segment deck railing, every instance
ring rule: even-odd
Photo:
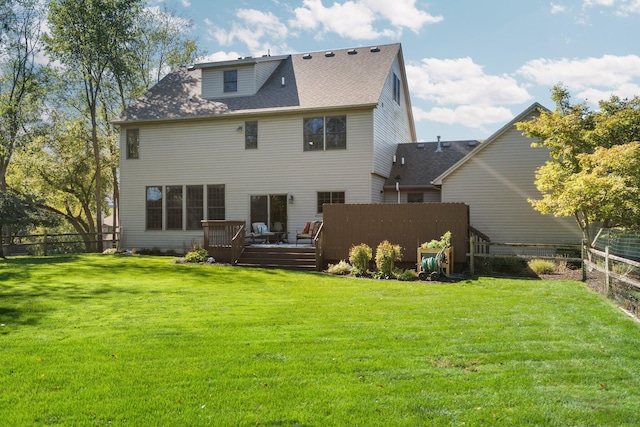
[[[313,242],[315,249],[316,267],[316,271],[322,271],[323,267],[324,260],[323,253],[323,242],[322,235],[324,222],[321,222],[317,232],[313,238]]]
[[[202,220],[204,235],[204,248],[208,251],[209,255],[221,261],[234,264],[240,256],[244,248],[245,228],[246,226],[244,221],[208,220]]]

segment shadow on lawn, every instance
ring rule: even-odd
[[[74,304],[88,299],[107,298],[114,293],[135,295],[141,293],[136,288],[114,284],[122,265],[105,263],[92,259],[72,255],[68,256],[40,257],[25,257],[3,260],[0,264],[0,324],[31,326],[39,324],[49,312],[55,311],[58,305],[69,303]],[[154,269],[130,264],[126,266],[128,274],[133,270],[141,270],[137,274],[144,274],[146,270]]]

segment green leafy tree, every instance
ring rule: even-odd
[[[31,228],[41,225],[49,225],[54,223],[53,218],[49,217],[36,207],[36,204],[32,197],[0,190],[0,227],[6,231],[2,239],[3,247],[0,251],[0,257],[5,258],[5,252],[6,244],[9,244],[14,236]]]
[[[559,216],[574,216],[582,232],[584,240],[590,244],[590,229],[593,224],[600,223],[605,227],[619,227],[637,228],[640,224],[640,147],[640,98],[624,99],[613,96],[608,100],[599,102],[599,110],[593,112],[583,103],[571,105],[569,91],[561,85],[553,87],[552,98],[556,104],[555,112],[542,111],[537,119],[518,123],[517,127],[527,136],[536,139],[533,147],[545,147],[549,149],[551,158],[546,164],[537,169],[535,183],[543,198],[530,201],[534,208],[544,214],[553,214]]]
[[[71,120],[64,116],[52,115],[53,124],[47,133],[34,141],[29,151],[22,152],[15,160],[16,166],[9,183],[17,188],[27,188],[41,198],[37,207],[65,219],[83,237],[86,251],[96,251],[96,238],[100,230],[96,225],[92,207],[95,203],[95,174],[92,161],[93,153],[91,138],[91,130],[83,119]],[[104,179],[101,192],[106,194],[110,189],[111,179]],[[110,177],[108,165],[103,165],[103,176]],[[108,208],[103,199],[100,208],[105,212]]]
[[[31,140],[32,133],[39,122],[44,98],[43,82],[46,75],[42,67],[36,64],[36,57],[41,51],[40,31],[45,13],[41,2],[34,0],[5,0],[0,5],[0,15],[2,19],[2,30],[0,34],[0,190],[7,191],[6,178],[14,153]]]
[[[138,37],[138,25],[136,25],[144,4],[143,0],[50,0],[48,18],[51,30],[49,35],[45,37],[48,52],[56,59],[60,61],[72,76],[80,76],[83,88],[84,104],[90,123],[94,170],[95,210],[93,220],[98,230],[102,223],[103,194],[102,163],[102,154],[99,133],[99,113],[101,93],[105,80],[112,76],[117,82],[132,71],[130,65],[135,55],[135,50]],[[96,250],[103,250],[100,243]]]
[[[16,202],[20,196],[7,193],[7,176],[15,153],[28,145],[37,129],[39,123],[44,97],[43,82],[47,72],[36,64],[36,57],[41,50],[40,35],[41,25],[45,14],[41,3],[36,0],[5,0],[0,3],[0,18],[2,24],[0,30],[0,191],[7,195],[4,199],[6,208],[24,205]],[[0,241],[7,242],[11,239],[10,233],[17,227],[0,224]],[[25,220],[31,220],[32,216],[23,211]],[[5,224],[13,224],[9,221],[0,221]],[[0,215],[10,215],[10,212],[5,212]]]

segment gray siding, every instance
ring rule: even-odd
[[[373,163],[372,168],[373,172],[381,176],[388,177],[392,164],[393,153],[395,153],[397,144],[411,142],[409,119],[403,91],[401,96],[400,105],[395,102],[393,98],[393,73],[400,78],[400,68],[397,57],[388,76],[377,107],[374,111],[374,143]]]
[[[260,62],[256,64],[255,71],[255,82],[256,80],[255,88],[257,92],[262,86],[269,78],[281,63],[281,60],[270,61]]]
[[[372,115],[370,111],[353,112],[331,111],[325,115],[347,114],[347,149],[312,152],[304,152],[302,131],[303,115],[277,116],[266,118],[255,117],[258,122],[258,149],[244,150],[244,132],[237,132],[237,127],[244,124],[244,119],[223,118],[214,120],[140,126],[140,159],[121,159],[121,221],[123,228],[123,248],[157,247],[180,250],[189,246],[192,240],[202,241],[202,231],[145,231],[145,186],[226,184],[226,220],[250,220],[250,195],[271,194],[290,194],[294,196],[294,204],[288,204],[288,230],[292,232],[303,227],[305,222],[322,218],[316,213],[317,191],[344,191],[347,203],[371,203]],[[125,150],[126,127],[121,130],[121,152]]]
[[[254,95],[256,93],[255,66],[242,66],[240,67],[212,68],[202,70],[202,97],[206,99]],[[224,92],[224,71],[237,70],[237,92]]]
[[[572,218],[557,218],[551,215],[543,215],[533,209],[528,199],[541,197],[534,184],[536,168],[544,164],[549,158],[548,150],[541,148],[530,148],[531,140],[523,136],[521,132],[512,127],[477,153],[473,157],[444,179],[442,185],[442,202],[466,202],[470,207],[470,224],[490,237],[492,241],[501,242],[544,243],[580,243],[580,234],[577,226]]]

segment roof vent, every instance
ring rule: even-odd
[[[311,59],[312,57],[312,55],[308,53],[306,54],[305,54],[301,57],[304,59]]]
[[[370,52],[375,53],[380,52],[380,48],[377,46],[375,46],[370,48]]]
[[[472,147],[477,145],[477,141],[473,140],[469,141],[468,142],[468,146],[471,146]]]
[[[442,152],[441,137],[439,136],[437,136],[437,147],[435,151],[437,153]]]
[[[187,70],[190,71],[194,71],[196,69],[195,65],[191,64],[187,66]]]
[[[356,49],[351,49],[346,52],[350,55],[354,55],[358,53]]]
[[[423,143],[418,143],[416,147],[418,148],[416,149],[423,149],[425,148],[425,144]]]
[[[330,51],[328,51],[324,53],[325,57],[331,57],[335,56],[334,52]]]
[[[450,142],[444,141],[446,142],[442,142],[442,147],[450,147]]]

